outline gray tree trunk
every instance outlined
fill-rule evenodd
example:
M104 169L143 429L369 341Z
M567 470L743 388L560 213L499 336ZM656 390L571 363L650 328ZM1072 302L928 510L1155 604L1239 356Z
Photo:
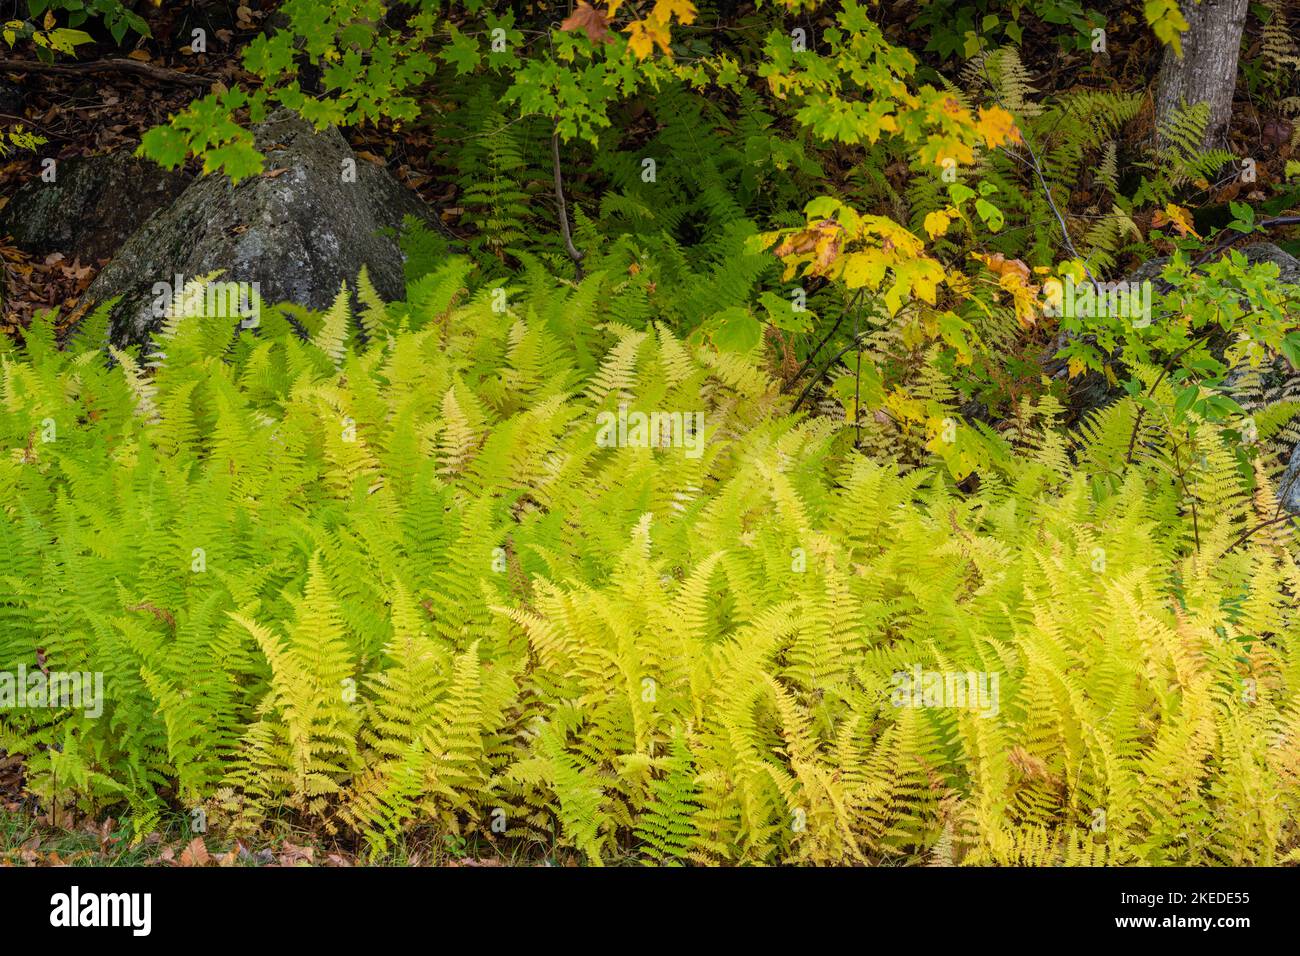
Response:
M1188 105L1207 103L1210 111L1203 141L1204 146L1223 146L1226 140L1236 82L1239 49L1249 0L1183 0L1181 8L1190 28L1182 34L1182 59L1167 46L1157 80L1156 101L1156 118L1159 129L1185 101Z

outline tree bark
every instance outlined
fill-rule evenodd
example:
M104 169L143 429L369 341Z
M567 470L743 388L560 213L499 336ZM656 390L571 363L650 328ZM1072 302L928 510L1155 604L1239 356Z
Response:
M1226 131L1230 120L1236 81L1239 50L1247 12L1248 0L1184 0L1180 7L1190 27L1182 36L1182 58L1167 46L1157 80L1156 101L1156 117L1158 130L1166 123L1183 102L1190 106L1199 103L1209 104L1209 116L1202 142L1203 146L1223 146L1226 142Z

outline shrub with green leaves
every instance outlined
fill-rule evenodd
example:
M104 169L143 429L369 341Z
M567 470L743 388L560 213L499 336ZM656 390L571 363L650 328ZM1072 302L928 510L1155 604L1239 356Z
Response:
M105 352L102 312L59 349L47 317L0 358L0 669L103 673L103 714L59 706L0 711L0 748L24 757L31 788L45 800L129 812L139 833L202 806L216 828L271 830L283 820L363 837L378 850L417 826L538 849L567 846L591 862L1273 863L1296 857L1300 761L1300 643L1289 607L1300 571L1285 527L1259 527L1276 506L1210 421L1178 443L1146 420L1138 464L1123 464L1138 405L1128 398L1091 418L1075 441L1055 428L1055 403L1023 404L1003 431L955 424L983 460L978 487L956 486L944 467L906 468L856 452L844 422L791 414L761 356L682 342L665 325L604 321L634 289L596 273L576 285L528 268L510 285L478 284L465 260L451 259L411 285L405 303L381 303L362 275L353 311L346 289L326 314L264 308L258 329L177 308L147 353ZM702 453L649 438L600 441L603 416L640 412L703 413ZM1176 394L1143 368L1154 401L1171 407Z
M29 15L35 17L49 16L60 10L69 28L79 28L98 20L117 44L121 44L131 32L140 37L150 37L150 29L145 20L128 5L119 0L25 0Z

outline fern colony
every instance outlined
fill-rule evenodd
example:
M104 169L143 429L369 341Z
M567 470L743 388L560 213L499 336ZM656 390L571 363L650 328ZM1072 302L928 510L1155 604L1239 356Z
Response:
M257 329L201 309L203 280L189 288L146 347L110 348L107 307L70 328L46 313L0 351L0 671L99 675L103 697L90 705L6 707L0 750L22 758L27 789L45 806L129 817L138 837L202 814L220 834L308 831L384 857L419 835L535 858L560 852L593 864L1267 865L1300 861L1300 553L1276 483L1296 434L1297 288L1258 252L1202 255L1219 225L1242 237L1295 198L1233 191L1204 223L1189 213L1237 156L1211 137L1208 107L1187 103L1156 123L1141 92L1037 76L1018 48L1038 6L987 14L1004 37L951 33L979 4L933 3L916 22L937 30L925 63L884 37L908 37L909 14L844 3L580 5L573 21L475 3L395 29L375 3L285 2L286 28L250 44L245 64L262 85L211 95L145 138L143 152L173 167L192 153L234 179L258 172L253 140L236 122L281 104L323 123L410 122L438 143L450 197L440 232L409 230L406 299L382 302L363 271L323 313L265 303ZM1158 254L1145 317L1051 313L1052 289L1118 279ZM1284 113L1299 101L1285 3L1268 4L1251 89ZM1177 4L1147 3L1150 52L1178 40ZM304 98L293 65L301 55L328 62L317 98ZM1107 394L1081 408L1084 387Z
M844 424L794 415L757 358L687 345L662 326L640 330L599 320L622 292L599 274L572 288L531 272L499 313L483 288L457 303L466 264L453 260L412 288L407 305L383 305L369 293L352 321L344 294L303 341L277 312L255 334L199 317L174 318L157 338L157 369L104 362L94 321L61 351L43 325L3 356L1 564L4 668L14 670L40 646L53 668L105 672L103 714L31 709L4 726L0 747L23 756L38 794L98 808L126 802L138 829L149 830L169 807L202 808L236 831L287 815L384 845L415 825L573 849L592 862L637 858L662 862L1273 863L1293 854L1300 767L1297 634L1285 607L1300 575L1288 538L1265 531L1230 549L1241 525L1273 507L1246 488L1218 435L1201 435L1208 461L1184 490L1160 465L1121 466L1135 407L1128 399L1093 419L1072 448L1055 428L1053 403L1023 409L1016 437L979 436L990 463L977 493L961 493L943 469L899 470L854 452ZM618 408L700 408L706 423L704 450L599 446L597 417ZM998 674L995 699L944 707L899 691L898 675L919 672ZM1199 551L1192 546L1187 497L1199 500Z

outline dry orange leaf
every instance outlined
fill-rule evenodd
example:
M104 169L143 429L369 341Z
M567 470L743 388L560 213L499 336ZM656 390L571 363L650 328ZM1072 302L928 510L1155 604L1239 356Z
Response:
M1022 261L1018 259L1007 260L1002 253L996 253L992 255L985 255L977 253L972 253L973 258L983 262L988 270L1000 276L1009 273L1018 275L1027 282L1031 274L1029 267Z
M1156 211L1153 216L1152 223L1153 227L1157 227L1172 224L1180 236L1185 237L1189 234L1194 237L1201 238L1193 226L1190 213L1184 208L1172 203L1167 203L1163 210Z
M206 866L210 861L209 853L202 837L196 836L183 850L180 857L180 866L187 867Z
M1000 252L989 256L973 252L971 257L982 262L988 270L999 276L999 287L1011 294L1017 319L1025 326L1033 325L1037 317L1038 306L1036 298L1039 287L1029 282L1031 271L1025 263L1018 259L1007 260Z
M591 42L595 44L605 44L613 41L609 34L609 26L606 13L593 7L584 0L571 15L561 23L561 30L567 32L580 30L584 31Z

